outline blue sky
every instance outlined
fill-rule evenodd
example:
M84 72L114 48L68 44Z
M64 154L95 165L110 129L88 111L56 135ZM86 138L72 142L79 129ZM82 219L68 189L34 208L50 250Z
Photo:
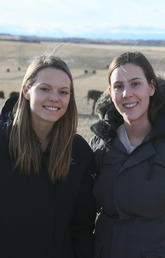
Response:
M164 0L112 0L49 0L0 0L0 33L8 33L43 36L60 37L80 37L101 38L124 39L165 39L165 4Z

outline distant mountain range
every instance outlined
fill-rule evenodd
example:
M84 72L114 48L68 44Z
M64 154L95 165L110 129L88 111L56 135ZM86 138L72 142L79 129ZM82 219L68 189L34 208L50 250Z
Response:
M148 46L165 46L165 40L157 39L148 39L144 40L140 39L139 40L135 39L126 40L116 39L105 39L99 38L95 39L91 38L75 37L50 37L34 36L28 35L30 36L20 35L16 35L4 33L0 33L0 41L4 40L7 41L17 41L33 43L48 42L64 42L77 43L92 44L96 44L115 45L129 45Z

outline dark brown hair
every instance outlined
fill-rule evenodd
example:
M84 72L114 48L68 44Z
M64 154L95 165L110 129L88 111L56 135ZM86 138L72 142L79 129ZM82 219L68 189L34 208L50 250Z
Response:
M162 105L163 101L159 90L157 78L154 71L152 66L145 56L140 52L126 52L113 59L109 67L109 72L108 77L109 83L111 86L110 81L111 75L114 70L118 67L125 64L130 63L138 66L142 69L149 84L152 82L153 83L155 88L155 92L153 96L150 97L150 102L148 112L148 117L150 122L153 123L154 120L158 112Z

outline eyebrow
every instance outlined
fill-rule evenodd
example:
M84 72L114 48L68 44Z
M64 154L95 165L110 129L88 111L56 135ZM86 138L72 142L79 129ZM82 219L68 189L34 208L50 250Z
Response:
M128 80L130 82L138 79L142 79L140 77L136 77L134 78L130 78L132 79ZM115 81L115 83L122 83L124 81Z
M47 87L51 87L53 86L45 82L43 82L41 83L36 84L37 86L44 85L49 86ZM61 88L70 89L70 87L66 86L62 86L61 84Z
M130 81L137 80L138 79L142 79L140 77L136 77L129 80Z

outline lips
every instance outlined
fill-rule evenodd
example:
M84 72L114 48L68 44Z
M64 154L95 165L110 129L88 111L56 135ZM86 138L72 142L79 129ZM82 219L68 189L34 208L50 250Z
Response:
M122 105L126 108L132 108L138 105L138 102L133 102L135 103L126 103Z
M45 109L51 111L57 111L61 108L58 107L48 106L44 106Z

